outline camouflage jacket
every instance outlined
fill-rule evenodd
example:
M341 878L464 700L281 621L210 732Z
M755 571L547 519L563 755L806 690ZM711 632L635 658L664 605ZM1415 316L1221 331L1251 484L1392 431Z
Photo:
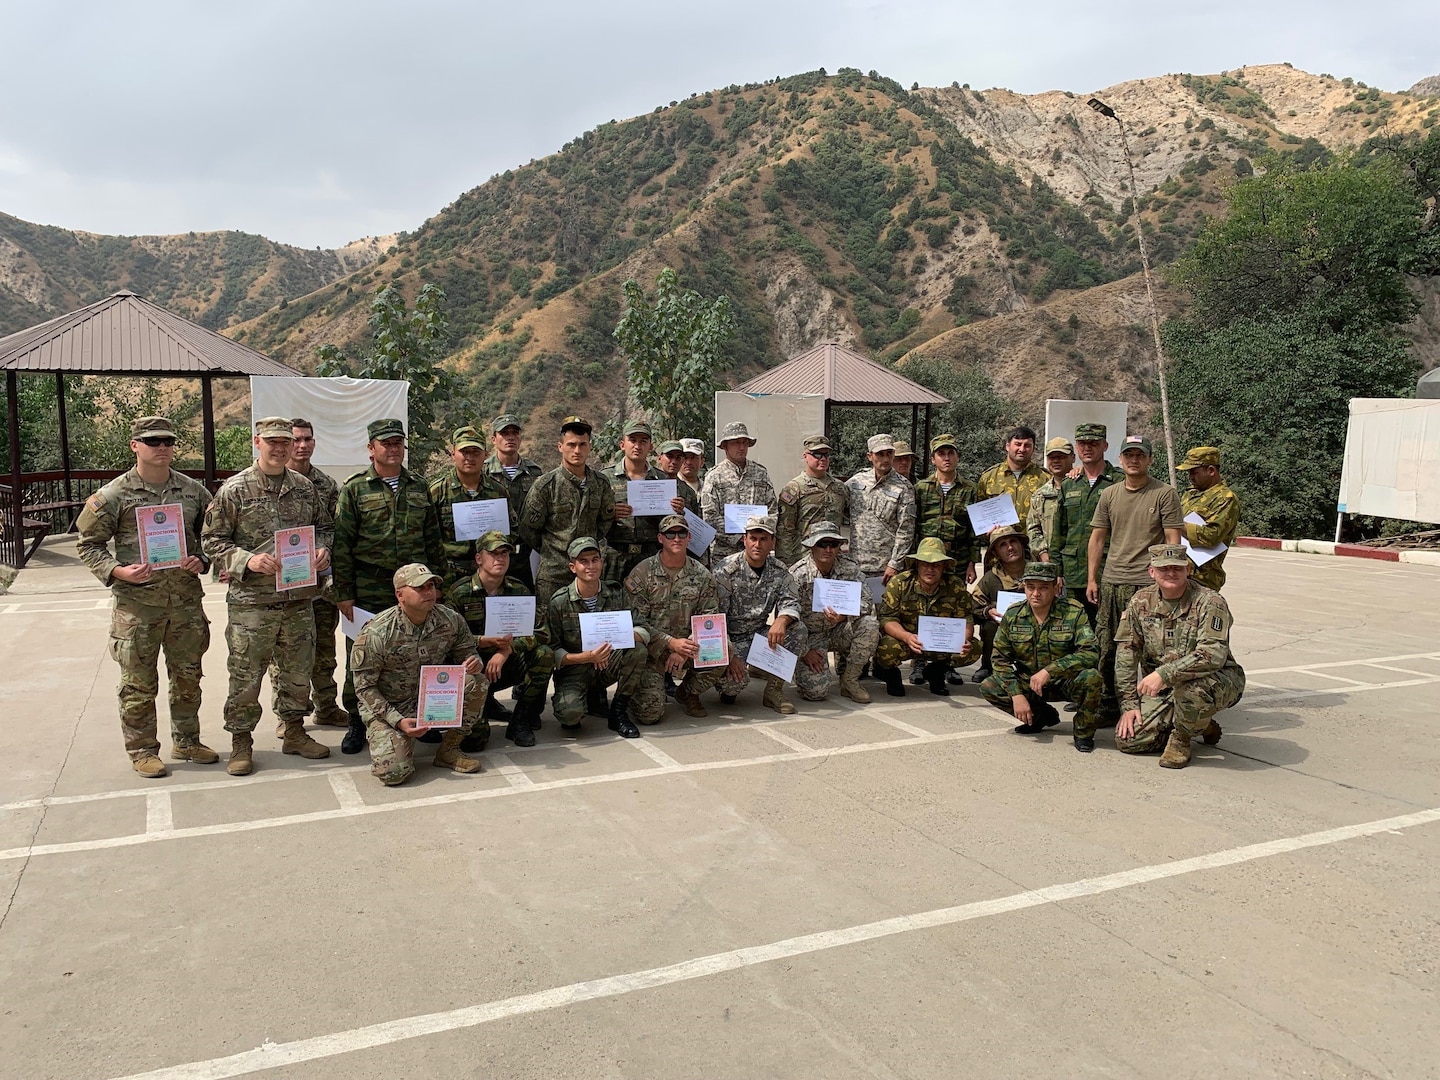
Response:
M1074 600L1056 597L1044 622L1037 622L1028 602L1018 602L1006 612L999 625L993 645L992 673L1006 694L1014 698L1028 688L1029 678L1044 668L1053 679L1070 677L1087 668L1097 668L1099 663L1099 646L1083 606Z
M178 503L184 507L186 552L207 561L201 546L201 526L212 497L204 485L173 469L165 483L153 486L146 483L134 467L90 496L77 520L79 558L101 583L110 587L117 602L162 608L201 602L204 588L197 574L178 568L153 572L147 584L130 584L111 577L115 568L140 563L139 532L135 511L139 507ZM114 540L114 554L108 547Z
M1013 578L1005 571L1003 566L997 562L968 588L972 601L973 616L977 623L984 622L990 619L989 610L998 606L998 595L1001 591L1024 592L1019 578Z
M453 465L428 481L427 488L429 500L435 508L440 527L445 563L444 567L431 567L441 571L448 585L454 585L474 572L475 540L456 540L453 507L454 503L500 499L508 500L508 489L482 470L476 491L473 495L467 490ZM515 517L512 509L510 520L513 531Z
M523 510L525 499L530 489L544 472L538 464L522 455L519 460L518 471L513 479L507 475L497 455L491 454L484 462L484 474L496 484L504 488L509 502L512 523L517 522Z
M436 604L423 624L416 626L398 605L376 615L361 630L354 643L349 662L362 717L367 721L379 720L397 729L401 719L417 715L421 666L462 664L478 654L474 639L460 614L441 604ZM474 677L486 685L483 674Z
M1004 494L1011 496L1020 522L1020 529L1025 529L1031 496L1050 479L1048 472L1032 460L1018 476L1012 471L1007 459L982 473L976 485L972 501L980 501Z
M339 485L337 481L322 469L312 465L308 472L304 472L298 473L312 483L319 494L322 502L333 519L335 515L338 501Z
M778 505L775 554L783 566L790 566L805 553L800 541L813 523L829 520L848 536L851 521L851 495L845 483L828 474L819 478L802 473L788 482L777 495Z
M1024 519L1031 557L1037 560L1049 551L1054 533L1056 515L1059 503L1060 487L1055 477L1051 476L1031 497L1028 512Z
M604 550L615 519L613 490L606 475L586 465L583 483L562 466L545 473L535 481L527 496L517 528L520 539L541 556L540 573L560 577L568 574L567 548L571 541L582 536L593 536Z
M898 571L905 569L904 556L912 550L916 529L916 507L914 490L909 483L892 471L881 481L877 481L872 467L854 474L846 483L851 502L850 510L853 535L851 552L865 574L872 576L881 574L888 565Z
M558 672L567 654L585 652L579 615L592 611L580 597L577 582L573 582L553 594L544 617L546 639L553 649L555 666ZM630 606L625 590L617 584L601 581L595 612L628 610ZM648 644L650 634L636 619L633 624L642 642Z
M973 500L974 492L972 485L958 477L948 493L943 492L935 473L914 483L916 514L915 545L921 538L934 537L941 539L947 554L963 566L974 560L975 537L965 508Z
M372 467L349 478L341 485L334 526L333 573L336 602L355 601L361 585L389 593L395 569L410 563L421 563L435 569L445 566L439 519L423 480L407 470L400 472L398 491L393 492Z
M728 636L733 640L748 643L755 633L765 633L769 614L784 615L798 622L801 614L794 580L781 562L771 554L758 575L748 565L745 552L741 551L727 557L714 570L720 610L726 615Z
M448 589L444 603L460 614L476 638L485 636L486 602L487 594L478 572ZM536 626L534 635L514 639L514 647L527 649L548 644L543 622L545 613L537 607L535 615ZM512 577L506 576L495 596L534 596L533 591L522 582ZM496 650L492 648L481 650L482 659L488 660Z
M1222 543L1228 546L1233 545L1239 522L1239 499L1224 482L1220 481L1202 493L1188 488L1181 497L1182 512L1186 515L1194 513L1204 519L1205 525L1183 524L1184 536L1191 546L1206 548ZM1222 553L1201 566L1193 567L1189 579L1218 592L1225 584L1226 574L1223 565L1226 553Z
M632 517L615 519L609 538L611 546L623 551L631 545L646 544L657 545L658 528L661 518L654 516ZM623 459L602 471L610 483L615 504L628 504L628 478ZM654 466L649 466L644 480L664 480L671 479ZM676 485L677 495L684 497L686 485L677 480Z
M316 549L333 547L333 520L317 487L300 474L286 468L276 489L256 464L225 481L208 507L201 541L207 557L229 573L227 602L250 605L275 605L318 597L319 586L277 591L275 573L261 574L248 569L246 564L254 554L275 554L275 532L305 526L314 526Z
M742 473L729 459L723 459L705 474L701 489L702 518L718 532L710 552L716 561L737 551L743 546L742 534L727 534L724 530L724 505L731 504L765 505L769 513L776 513L777 497L765 466L750 460Z
M921 591L914 570L908 570L895 575L886 586L879 608L878 620L882 630L888 622L897 621L906 632L917 633L918 617L922 615L937 617L971 619L971 598L960 575L952 573L943 574L935 592L928 594Z
M1124 474L1118 467L1108 463L1093 485L1083 473L1077 478L1062 480L1049 547L1049 561L1058 563L1069 592L1077 596L1083 595L1088 579L1088 549L1094 512L1103 490L1116 483L1123 483ZM1100 580L1103 564L1103 555L1102 564L1096 568L1096 580Z
M1188 581L1185 593L1176 601L1166 601L1155 584L1136 593L1125 611L1115 635L1115 686L1122 710L1140 709L1138 686L1141 671L1158 672L1167 687L1225 668L1239 670L1228 645L1232 619L1228 604L1218 592Z
M649 654L657 659L665 653L671 637L689 638L691 632L690 619L692 615L717 613L720 609L716 582L711 572L693 558L687 558L684 566L677 570L670 570L661 563L659 554L647 558L632 570L624 584L628 605L632 609L634 624L647 632Z
M875 607L868 587L858 564L853 559L843 555L838 556L831 573L827 575L821 575L808 552L805 557L795 563L790 569L790 574L795 584L795 593L801 619L810 632L823 635L830 631L824 612L812 611L815 580L823 576L828 579L859 582L861 586L861 617L874 615Z

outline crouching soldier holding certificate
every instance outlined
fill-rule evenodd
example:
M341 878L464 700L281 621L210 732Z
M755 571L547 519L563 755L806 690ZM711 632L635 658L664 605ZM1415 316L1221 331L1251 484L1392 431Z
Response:
M916 552L905 557L912 567L892 578L885 588L878 616L881 634L876 654L875 674L885 682L889 696L906 696L898 666L907 658L919 659L932 695L950 696L945 677L950 666L961 667L970 661L973 651L972 628L966 620L963 640L954 641L951 648L943 651L924 641L919 628L922 617L965 621L972 604L961 577L952 572L956 560L948 555L941 539L927 536L920 541Z
M863 705L872 700L859 681L860 674L874 656L880 634L872 600L858 563L839 552L845 539L833 522L823 521L813 524L800 542L808 554L790 569L795 583L801 616L796 685L803 700L824 701L837 680L828 655L833 650L843 668L839 681L841 695ZM859 614L842 613L823 603L820 610L814 610L817 582L841 581L859 585Z
M742 550L723 559L714 570L721 612L726 616L731 660L719 687L722 703L733 704L738 693L748 686L751 668L746 662L757 634L765 638L771 648L783 647L798 656L804 650L795 580L773 553L776 543L776 518L768 515L747 518ZM784 681L777 675L761 672L765 680L762 705L786 716L795 713L795 706L783 695Z
M466 674L461 727L445 730L433 764L469 775L482 771L481 761L462 755L460 743L477 730L482 736L479 749L483 749L489 730L481 715L488 685L473 636L461 615L438 602L442 578L423 565L411 563L399 568L392 577L398 604L378 614L360 630L351 652L351 671L370 750L373 774L388 786L401 785L414 774L413 742L428 729L417 717L423 665L463 665Z

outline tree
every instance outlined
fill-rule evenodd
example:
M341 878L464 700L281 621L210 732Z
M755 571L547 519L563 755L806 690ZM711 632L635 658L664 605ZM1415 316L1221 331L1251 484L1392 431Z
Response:
M713 396L717 385L714 374L725 364L721 349L735 331L728 297L721 296L709 302L694 291L681 288L676 271L667 267L657 276L654 302L648 301L637 282L628 279L623 286L626 308L614 332L615 341L629 362L629 394L635 406L652 417L657 439L687 437L713 429Z

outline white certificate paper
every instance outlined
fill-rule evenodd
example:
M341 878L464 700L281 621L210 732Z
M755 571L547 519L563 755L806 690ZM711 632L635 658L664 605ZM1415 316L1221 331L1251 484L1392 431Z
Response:
M509 635L516 637L528 637L534 635L535 623L536 598L532 596L487 596L485 600L485 637L495 637Z
M276 575L276 591L285 591L317 585L315 536L313 525L298 528L276 531L274 535L275 557L281 563Z
M1181 542L1191 560L1197 568L1204 565L1227 550L1227 545L1221 542L1213 547L1205 548L1193 546L1186 538L1182 537Z
M879 575L872 577L867 577L865 581L871 595L872 601L877 605L881 602L885 589L885 583L883 575Z
M677 492L676 488L677 482L674 479L627 481L627 502L631 507L633 516L665 516L673 513L672 501L676 498Z
M966 509L974 532L978 537L983 537L996 527L1006 525L1019 525L1019 519L1013 500L1008 494L1002 494L971 504Z
M1196 512L1192 511L1184 516L1183 522L1203 526L1207 524L1204 518Z
M861 590L862 586L861 582L821 578L817 577L813 582L812 611L823 612L827 607L842 615L858 616L861 612Z
M1000 613L1002 617L1013 604L1025 602L1025 595L1023 591L999 591L995 607Z
M716 530L701 518L687 508L683 513L690 531L690 537L687 548L690 552L698 557L702 556L708 551L716 535Z
M354 616L353 620L345 617L342 612L340 622L342 631L345 637L353 641L357 638L361 629L373 618L374 614L361 608L357 605L352 608Z
M769 511L767 505L747 504L735 504L725 503L724 508L724 526L726 534L744 534L747 520L751 517L759 517L768 515Z
M486 531L498 531L508 536L511 530L508 503L507 499L489 499L453 503L451 507L457 541L478 540Z
M780 646L772 648L764 635L755 634L746 658L748 664L768 674L774 675L787 682L792 682L798 655Z
M960 618L936 617L923 615L918 617L917 635L925 652L936 653L951 653L958 654L963 652L967 620Z
M187 556L182 504L162 504L135 508L141 561L153 570L179 568Z
M598 612L581 612L579 616L583 651L590 651L608 643L614 649L627 649L635 646L634 632L631 610Z

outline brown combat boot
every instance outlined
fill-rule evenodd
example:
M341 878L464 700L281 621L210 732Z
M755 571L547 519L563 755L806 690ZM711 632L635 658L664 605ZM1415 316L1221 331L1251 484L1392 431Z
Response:
M168 776L168 769L161 759L154 754L146 752L132 760L132 767L136 773L146 778L162 778Z
M313 717L313 723L318 726L348 728L349 718L345 710L336 705L332 705L318 707Z
M783 691L784 685L783 681L777 677L766 678L766 685L762 700L763 705L783 715L790 715L796 712L795 706L785 696Z
M459 773L470 774L481 772L483 767L479 760L463 755L459 748L464 735L458 730L446 730L432 763L437 767L449 768Z
M868 692L860 685L859 678L860 673L853 664L849 664L840 678L841 695L860 704L869 704L872 699Z
M1163 768L1178 769L1186 767L1191 761L1191 737L1188 731L1177 725L1172 729L1168 742L1158 764Z
M249 775L253 769L253 741L252 734L248 732L232 733L232 749L226 770L228 774L235 776Z
M1212 718L1205 729L1201 733L1201 737L1204 743L1212 746L1218 744L1222 736L1222 730L1217 721Z
M219 756L217 752L197 740L187 744L173 744L171 750L171 759L178 761L188 761L199 764L212 764L218 762Z
M307 759L321 759L330 757L330 751L328 747L316 741L305 732L303 720L293 720L285 723L282 746L282 754L299 755Z
M684 712L689 716L697 718L707 717L708 713L697 693L683 681L676 689L675 699L681 706Z

